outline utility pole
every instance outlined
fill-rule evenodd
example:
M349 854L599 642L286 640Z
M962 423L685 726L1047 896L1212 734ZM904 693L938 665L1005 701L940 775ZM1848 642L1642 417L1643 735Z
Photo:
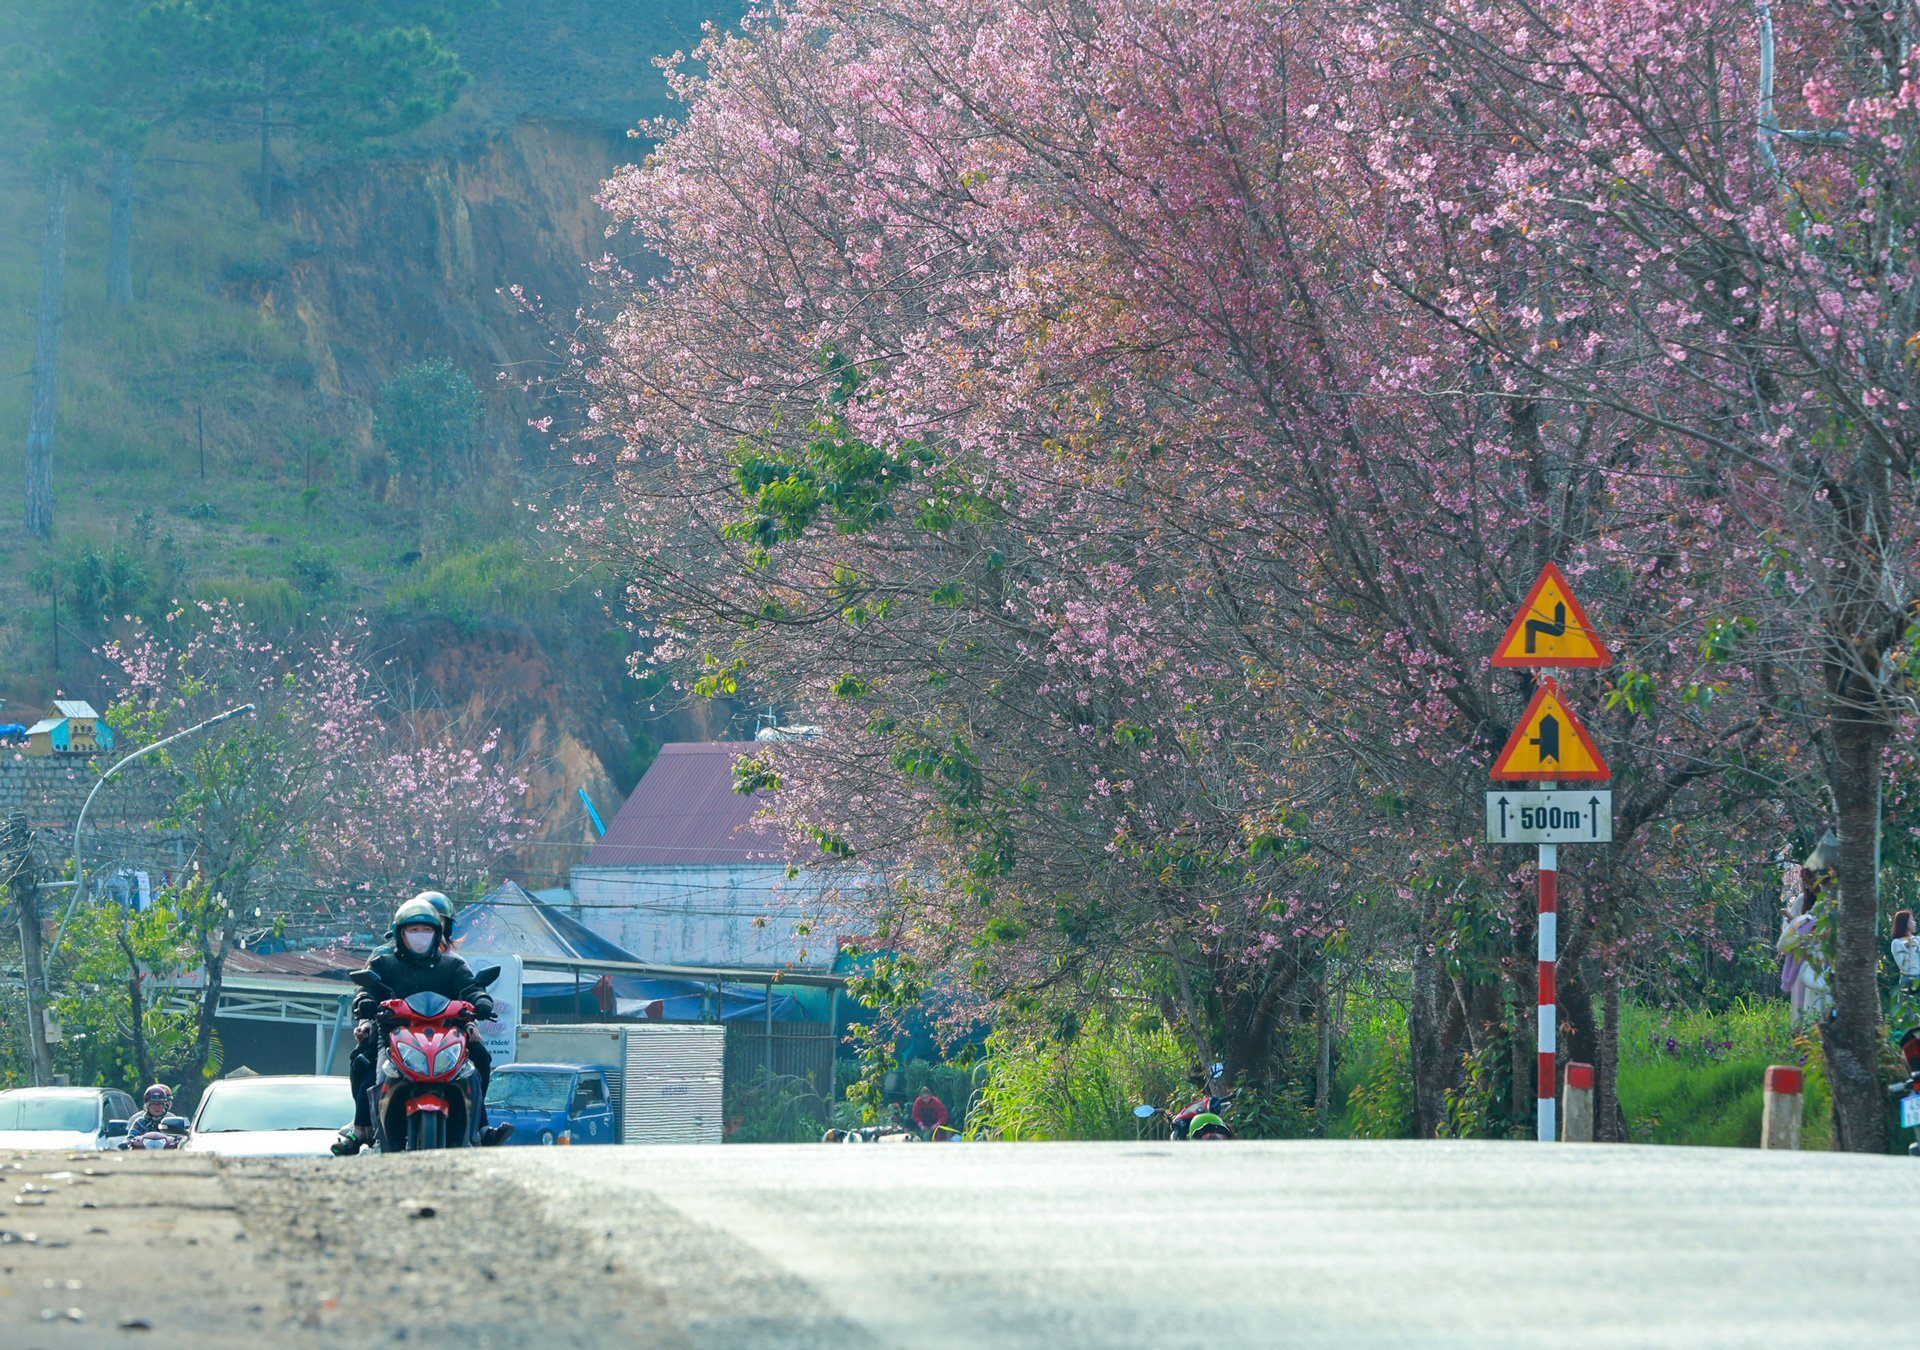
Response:
M35 1085L44 1086L52 1082L51 1056L46 1036L43 1004L37 1000L36 983L43 994L45 988L41 948L42 938L32 856L32 838L24 813L13 813L0 834L0 875L12 891L19 916L25 1008Z

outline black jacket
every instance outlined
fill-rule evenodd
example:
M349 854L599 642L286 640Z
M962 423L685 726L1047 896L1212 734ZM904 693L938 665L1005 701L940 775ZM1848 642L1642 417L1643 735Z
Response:
M369 960L368 967L386 987L386 993L378 993L362 988L356 990L352 1006L353 1017L360 1020L373 1019L378 1012L380 1003L389 998L406 998L418 993L433 992L452 1000L463 1000L474 1005L479 1020L489 1020L493 1015L493 1000L489 992L475 981L472 971L462 957L444 952L419 957L407 952L387 950L377 953Z

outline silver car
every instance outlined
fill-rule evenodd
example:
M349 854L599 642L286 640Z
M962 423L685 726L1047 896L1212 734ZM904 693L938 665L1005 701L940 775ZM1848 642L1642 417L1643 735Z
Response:
M353 1102L348 1078L342 1076L287 1075L221 1079L210 1084L199 1101L183 1151L238 1156L326 1155L339 1130L353 1121Z
M100 1150L119 1147L122 1140L109 1136L108 1121L129 1119L137 1109L131 1096L123 1091L93 1087L39 1087L0 1090L0 1149Z

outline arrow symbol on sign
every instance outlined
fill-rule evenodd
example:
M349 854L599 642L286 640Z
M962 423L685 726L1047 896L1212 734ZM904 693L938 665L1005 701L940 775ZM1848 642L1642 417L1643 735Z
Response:
M1597 822L1597 816L1599 803L1597 796L1590 797L1591 836L1596 839L1598 835Z
M1543 764L1547 761L1553 761L1557 765L1561 757L1560 748L1560 726L1557 719L1550 714L1540 718L1538 736L1529 739L1529 743L1537 747Z
M1503 796L1498 800L1498 805L1500 809L1500 829L1503 836L1507 831L1507 813L1508 799Z
M1554 619L1552 623L1537 619L1528 619L1524 626L1525 652L1530 655L1536 653L1536 641L1539 636L1560 637L1565 636L1567 629L1567 610L1565 604L1557 602L1554 607Z

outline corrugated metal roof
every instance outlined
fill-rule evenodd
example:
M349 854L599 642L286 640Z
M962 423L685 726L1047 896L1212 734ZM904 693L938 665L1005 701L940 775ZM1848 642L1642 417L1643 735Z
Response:
M98 719L98 715L89 702L77 700L54 700L54 709L64 718Z
M232 952L226 960L225 970L237 974L341 978L365 966L369 951L337 947L328 947L266 954L243 951Z
M479 902L459 911L456 924L459 951L500 955L511 954L535 958L558 958L628 962L638 961L633 954L598 935L569 916L542 903L515 882L507 881Z
M38 734L42 732L48 732L60 726L65 719L42 719L28 729L28 735Z
M609 827L584 860L583 866L648 866L739 863L785 857L791 846L777 831L752 820L765 803L765 797L740 795L733 790L733 765L737 759L764 747L742 742L719 743L673 743L665 745Z

